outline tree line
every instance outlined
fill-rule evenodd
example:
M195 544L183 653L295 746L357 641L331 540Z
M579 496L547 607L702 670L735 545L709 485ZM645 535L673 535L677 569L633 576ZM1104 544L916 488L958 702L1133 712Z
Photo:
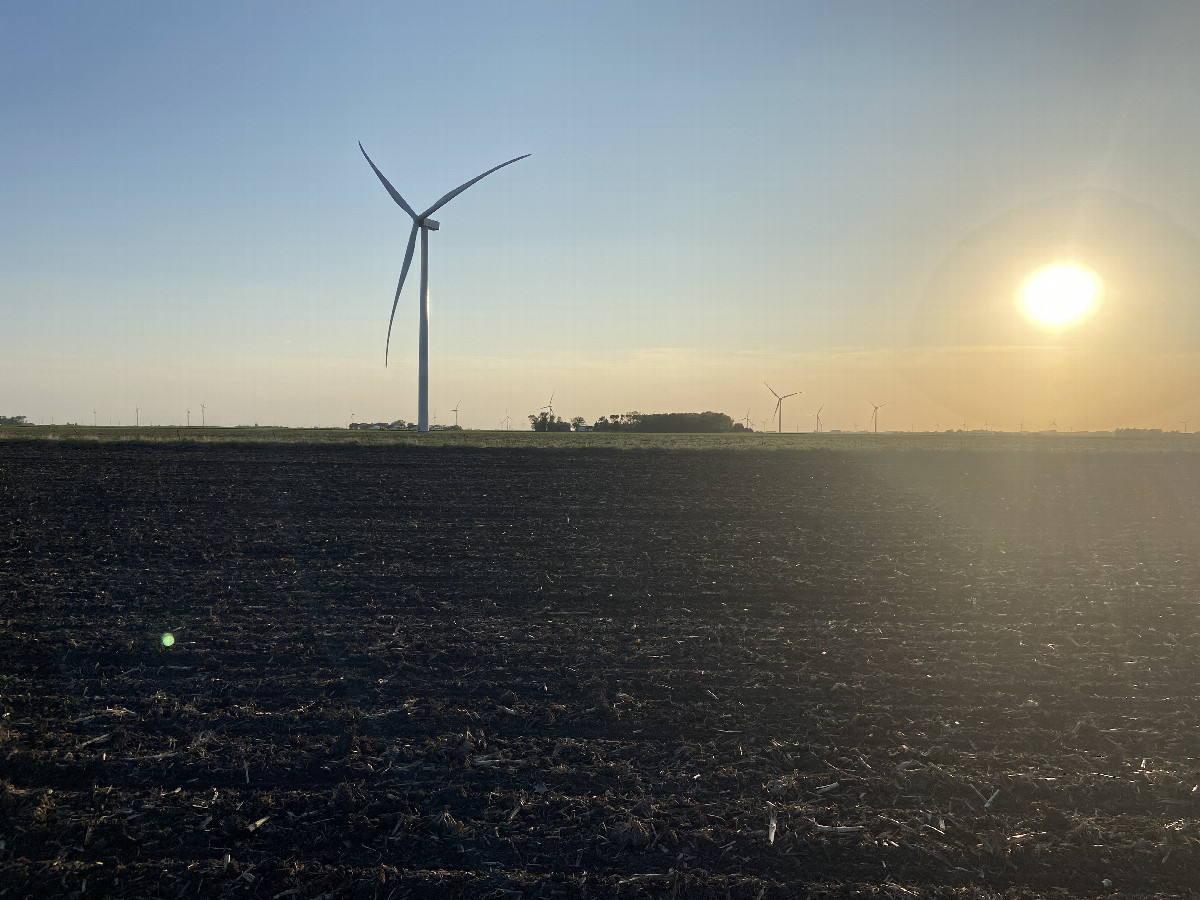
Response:
M740 423L735 423L727 414L709 411L694 413L669 413L647 414L634 411L626 413L600 417L593 425L587 426L584 417L575 417L567 421L544 411L538 414L529 416L532 431L539 432L594 430L600 432L659 433L724 433L750 431Z

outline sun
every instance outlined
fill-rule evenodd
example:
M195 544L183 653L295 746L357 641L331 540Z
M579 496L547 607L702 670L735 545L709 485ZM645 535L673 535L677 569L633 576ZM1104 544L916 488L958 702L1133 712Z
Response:
M1021 306L1027 317L1037 324L1047 328L1061 329L1081 321L1094 310L1100 291L1100 280L1096 273L1085 267L1074 263L1061 263L1045 267L1033 273L1025 282L1020 291Z

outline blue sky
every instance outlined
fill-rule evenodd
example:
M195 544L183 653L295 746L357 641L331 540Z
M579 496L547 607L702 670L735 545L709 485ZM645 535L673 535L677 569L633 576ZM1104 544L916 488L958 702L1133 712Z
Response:
M445 207L431 242L431 407L438 421L493 428L507 412L520 421L556 391L555 412L592 418L614 412L716 409L763 422L775 403L761 383L798 391L784 428L808 428L819 405L827 428L866 427L871 400L887 403L880 427L1180 426L1199 368L1189 350L1200 278L1186 262L1200 221L1200 9L1193 3L573 3L313 4L5 3L0 12L0 413L44 421L88 421L180 423L203 402L208 422L307 425L416 418L416 279L400 299L390 366L383 368L384 335L409 223L358 155L357 140L416 208L482 171L523 152L533 156L490 177ZM990 233L1036 235L1054 202L1087 217L1080 233L1117 235L1090 242L1090 266L1113 283L1104 315L1137 305L1151 322L1117 349L1081 328L1051 342L1019 333L989 311L949 341L936 326L1012 289L979 244ZM1148 248L1154 271L1118 260L1126 246Z

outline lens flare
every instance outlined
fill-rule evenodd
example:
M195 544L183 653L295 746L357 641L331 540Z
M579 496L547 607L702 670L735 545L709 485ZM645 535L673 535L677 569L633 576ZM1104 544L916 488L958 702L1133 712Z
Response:
M1097 275L1087 268L1074 264L1058 264L1038 270L1025 283L1021 292L1023 309L1028 317L1036 323L1049 328L1061 328L1081 320L1093 310L1099 294L1100 281Z
M175 643L175 639L172 633L164 633L161 637L161 642L164 647L171 647Z

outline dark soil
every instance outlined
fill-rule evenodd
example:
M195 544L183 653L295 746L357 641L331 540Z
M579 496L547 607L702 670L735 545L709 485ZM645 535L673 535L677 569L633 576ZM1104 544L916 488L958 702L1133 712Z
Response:
M0 442L0 896L333 898L426 896L773 897L850 895L1012 897L1193 896L1200 880L1200 457L1153 454L505 451Z

